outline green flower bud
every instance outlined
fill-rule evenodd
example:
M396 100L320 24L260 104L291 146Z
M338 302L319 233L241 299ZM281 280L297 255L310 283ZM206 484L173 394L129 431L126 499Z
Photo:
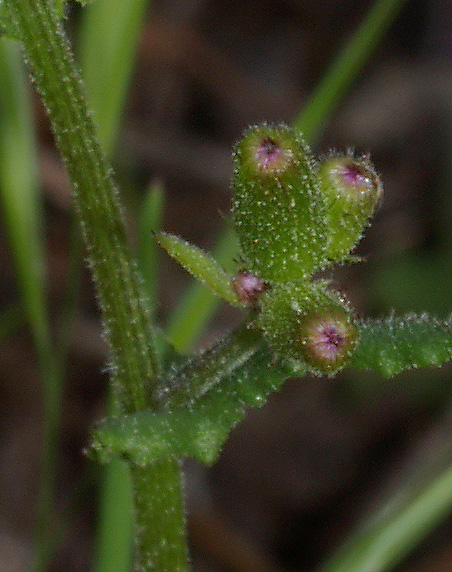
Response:
M353 314L347 305L340 297L338 293L326 289L324 283L318 281L314 283L293 284L289 283L276 285L264 293L260 301L262 308L258 321L270 346L278 356L305 361L316 373L326 372L333 373L342 367L351 354L357 341L358 333Z
M284 125L262 124L248 129L236 146L234 156L235 169L233 183L234 191L233 214L235 226L243 253L253 270L265 279L290 280L309 275L326 260L325 251L327 241L324 202L319 190L312 157L307 146L293 130Z
M332 155L327 157L320 162L318 173L321 189L325 197L328 229L327 256L331 260L345 256L350 253L361 237L364 228L382 195L382 184L372 165L367 157L357 158L350 154L344 155Z

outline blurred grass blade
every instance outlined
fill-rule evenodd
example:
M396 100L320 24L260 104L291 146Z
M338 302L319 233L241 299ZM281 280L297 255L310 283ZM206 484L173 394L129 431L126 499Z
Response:
M47 316L43 282L43 272L44 262L41 207L38 197L37 164L30 94L21 58L19 46L16 42L1 38L0 43L0 188L3 215L7 228L12 252L25 307L36 345L43 350L49 342Z
M58 447L58 437L62 386L55 356L51 350L51 341L43 279L44 255L44 239L42 233L42 213L38 193L37 164L30 92L18 43L5 39L0 39L0 186L3 215L7 228L23 304L31 329L37 353L40 374L43 384L43 403L44 413L42 474L37 508L36 527L36 550L33 570L40 571L46 568L50 557L55 470Z
M376 0L367 15L358 27L351 38L341 50L314 90L309 99L295 119L293 125L302 132L306 140L312 142L317 138L321 130L327 123L331 115L341 99L374 51L376 45L393 22L406 0Z
M411 486L413 482L404 482L401 486L377 513L372 516L372 520L335 554L325 565L318 568L315 572L386 572L393 569L416 545L419 541L426 537L452 510L452 464L421 487ZM411 481L416 481L416 474Z
M79 39L79 59L87 89L88 101L93 110L101 143L106 154L110 155L116 141L124 107L124 102L135 59L136 51L145 14L150 0L97 0L84 10Z
M166 329L167 336L176 349L182 352L188 352L194 341L204 328L207 321L211 316L218 303L218 298L209 288L198 282L193 280L169 320ZM236 235L229 224L218 241L212 252L213 258L221 265L226 268L230 267L231 262L240 252Z
M129 470L125 462L118 460L114 460L103 470L102 489L99 510L99 521L97 525L97 534L94 557L93 570L100 572L126 572L131 570L133 549L133 524L132 499L132 489Z
M153 232L158 231L161 227L165 197L164 187L162 181L156 180L149 185L142 205L140 211L138 229L138 265L144 280L145 290L149 300L151 311L154 315L157 301L158 267L159 248L157 243L153 236Z
M14 302L16 303L12 303L1 311L0 316L0 344L2 344L7 337L21 325L24 323L26 316L22 304L18 302Z

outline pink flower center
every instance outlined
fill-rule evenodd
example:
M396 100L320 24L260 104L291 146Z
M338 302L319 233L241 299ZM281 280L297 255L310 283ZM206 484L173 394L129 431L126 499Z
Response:
M318 350L326 357L332 357L339 351L344 342L344 337L342 333L338 331L336 324L332 323L327 323L327 324L319 328L319 338L317 342Z
M252 302L256 300L266 287L266 284L264 280L249 270L241 269L236 272L233 282L233 287L240 299L247 302Z
M367 174L363 167L355 162L351 162L343 164L343 175L346 180L352 183L356 183L365 178L366 178Z
M270 137L265 137L261 142L257 150L257 157L261 164L264 169L268 167L271 162L276 160L280 154L282 150L280 144L275 140Z

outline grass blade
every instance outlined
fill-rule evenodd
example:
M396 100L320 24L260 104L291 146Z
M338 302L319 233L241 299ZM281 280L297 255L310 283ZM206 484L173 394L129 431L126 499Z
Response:
M139 218L138 233L138 265L144 280L144 287L149 300L149 305L152 313L154 314L157 300L158 268L159 248L153 236L153 232L158 231L161 227L165 196L164 185L159 181L154 181L149 186L142 205Z
M94 115L103 149L109 156L116 141L124 107L124 102L133 68L140 32L145 14L149 4L149 0L98 0L84 10L79 39L79 59L87 89L89 106L94 110Z
M377 513L372 515L372 520L353 536L332 558L315 572L386 572L392 569L450 512L452 505L452 466L450 465L445 469L439 471L419 487L420 474L415 474L403 483L402 490L398 488ZM445 445L439 455L444 454L444 449L448 447L447 455L450 459L450 445Z
M327 123L334 110L359 73L374 51L375 47L396 17L406 0L376 0L367 15L358 27L351 38L342 49L322 78L320 82L311 95L308 101L295 119L293 125L301 131L306 139L311 142L317 138L321 130Z
M0 182L2 209L7 228L20 288L36 345L44 349L48 343L48 325L43 283L44 256L42 230L42 215L38 192L37 163L30 95L18 43L6 39L0 39L0 125L1 129L0 148Z

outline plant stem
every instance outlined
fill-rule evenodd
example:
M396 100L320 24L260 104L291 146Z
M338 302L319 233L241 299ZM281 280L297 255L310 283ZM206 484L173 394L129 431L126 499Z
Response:
M246 321L215 345L201 354L186 361L184 365L165 381L164 385L157 388L156 399L159 403L164 404L169 410L173 410L177 407L184 407L194 403L222 380L245 364L256 352L262 344L262 335L261 331L252 327L249 322Z
M134 503L136 514L136 529L135 540L137 557L134 564L134 572L146 572L150 570L161 572L183 572L187 570L187 546L185 534L185 522L182 490L180 478L181 471L178 458L170 457L157 460L143 468L137 465L132 465L131 470L134 494Z
M9 0L7 4L23 40L27 57L47 108L61 153L69 173L89 255L91 266L104 316L106 332L111 346L113 372L117 391L124 409L133 411L149 405L149 385L155 382L157 371L157 362L150 339L151 324L135 262L131 258L122 221L117 190L112 180L111 172L98 143L96 131L86 107L80 76L76 68L63 30L49 2L45 0Z
M111 347L111 375L117 401L123 411L132 412L153 405L150 388L158 381L158 364L154 347L151 321L136 263L132 260L121 216L118 192L112 180L111 171L99 145L96 131L86 106L80 75L76 67L64 32L51 2L47 0L7 0L5 4L24 44L25 54L47 108L59 148L69 173L100 304L103 313L106 335ZM144 467L130 466L136 503L137 541L136 569L142 571L158 570L158 572L182 570L186 568L186 547L183 537L184 524L182 506L180 470L177 460L170 459Z

